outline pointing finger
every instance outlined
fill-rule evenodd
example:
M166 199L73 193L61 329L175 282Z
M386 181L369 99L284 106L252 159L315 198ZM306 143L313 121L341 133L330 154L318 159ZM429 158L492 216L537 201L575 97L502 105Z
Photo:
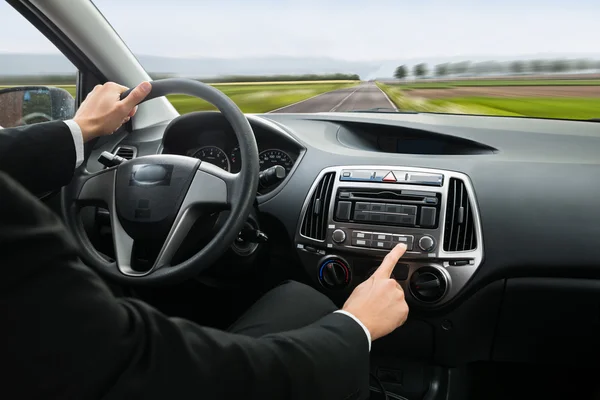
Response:
M373 274L374 279L389 279L398 261L404 254L407 248L406 244L399 243L387 254L382 263L377 270Z

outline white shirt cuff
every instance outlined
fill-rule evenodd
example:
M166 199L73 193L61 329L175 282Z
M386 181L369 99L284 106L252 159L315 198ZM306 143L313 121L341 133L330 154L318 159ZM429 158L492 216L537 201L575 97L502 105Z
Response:
M358 323L365 333L368 341L369 351L370 353L371 347L371 343L372 341L371 336L369 331L359 319L352 314L344 310L338 310L333 313L338 313L343 314L351 318Z
M69 128L71 132L74 142L76 154L76 159L75 168L79 167L83 163L84 159L84 146L82 133L81 129L77 123L73 120L66 120L62 122L64 122Z

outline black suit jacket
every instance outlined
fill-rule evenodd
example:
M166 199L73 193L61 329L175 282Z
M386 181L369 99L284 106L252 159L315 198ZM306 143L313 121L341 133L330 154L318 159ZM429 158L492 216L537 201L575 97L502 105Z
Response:
M134 399L350 399L367 396L364 389L368 387L368 345L361 327L345 315L331 314L301 329L255 338L225 332L199 326L187 320L167 317L145 303L132 299L115 298L99 277L79 261L75 245L60 220L46 207L6 174L0 172L0 351L0 359L3 366L1 397L11 398ZM16 165L2 161L2 168L11 171L31 188L45 189L68 180L62 175L74 162L72 138L64 134L61 124L52 125L59 132L54 132L49 124L1 133L10 150L1 149ZM54 152L41 151L44 145L53 148ZM58 142L50 144L50 134Z
M0 170L5 172L32 192L37 194L57 189L65 185L71 180L75 165L76 159L75 147L72 135L68 126L64 122L59 121L32 125L16 128L0 129Z

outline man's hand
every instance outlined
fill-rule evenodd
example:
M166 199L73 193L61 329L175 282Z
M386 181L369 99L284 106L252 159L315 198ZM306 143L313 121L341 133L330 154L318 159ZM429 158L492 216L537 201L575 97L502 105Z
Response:
M390 333L403 324L408 316L409 309L404 296L404 291L396 280L390 278L396 264L406 250L406 245L400 243L386 255L380 266L369 279L357 286L344 305L343 310L348 311L361 321L370 332L373 341Z
M98 85L90 92L85 100L79 108L73 120L78 124L82 131L83 138L85 142L99 136L111 134L130 119L137 112L137 104L141 102L150 92L152 88L150 82L143 82L132 91L127 98L120 100L121 93L125 92L128 88L112 82L109 82L103 85Z

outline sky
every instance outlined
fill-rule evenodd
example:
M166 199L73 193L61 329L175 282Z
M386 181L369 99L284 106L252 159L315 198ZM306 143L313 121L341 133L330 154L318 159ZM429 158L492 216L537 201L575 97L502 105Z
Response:
M373 61L403 58L491 55L504 56L543 53L600 53L600 0L501 0L264 0L94 0L96 4L135 54L190 58L197 57L237 58L271 56L324 57L357 61ZM52 45L6 3L0 0L0 16L7 16L0 25L0 52L41 53L57 52Z

